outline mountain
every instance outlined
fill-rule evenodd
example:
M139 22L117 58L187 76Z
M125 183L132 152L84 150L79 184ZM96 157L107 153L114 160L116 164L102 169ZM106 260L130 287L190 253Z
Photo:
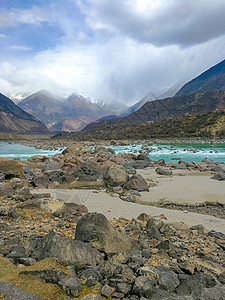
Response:
M51 131L57 131L55 132L62 131L68 131L66 132L78 131L82 130L88 124L96 120L96 118L91 116L81 116L79 117L72 117L64 118L61 123L57 123L53 125L48 129Z
M194 93L201 93L216 90L225 90L225 60L224 60L219 63L201 74L200 75L184 85L176 94L176 96L181 96Z
M93 128L101 128L105 126L113 126L145 123L151 121L156 121L161 119L165 119L171 117L188 115L193 116L206 114L213 111L225 109L225 91L214 91L210 92L204 93L199 93L188 95L168 98L160 100L151 101L146 103L137 111L125 117L110 120L106 120L98 123L92 123L88 125L83 130L93 130Z
M176 83L176 84L172 86L168 89L161 93L158 97L158 99L164 99L166 98L175 96L175 95L181 88L184 84L184 82L180 82Z
M20 108L11 100L2 94L0 94L0 131L3 132L18 132L22 133L29 132L34 132L47 133L48 131L47 127L33 116Z
M45 124L46 124L50 131L76 131L80 130L88 124L108 114L115 114L115 112L120 111L124 109L125 105L117 103L101 104L103 103L93 103L88 99L80 95L75 93L71 94L65 99L59 99L54 95L45 90L41 90L27 97L18 103L18 106L27 112L33 115Z
M31 114L41 121L45 124L61 122L63 117L62 117L64 113L64 108L62 103L54 98L48 91L42 90L40 91L35 93L25 98L25 99L18 103L18 106L27 112Z
M135 112L147 102L150 101L156 100L158 99L156 95L152 92L150 91L145 97L130 107L123 111L120 115L120 117L123 117L129 115L134 112Z
M82 131L75 133L69 136L79 140L109 140L113 139L117 140L130 139L134 139L167 138L173 138L207 137L218 137L225 138L225 110L221 111L217 111L211 112L207 114L195 116L184 116L172 117L157 121L153 122L148 122L144 124L136 124L112 126L105 126L101 128L96 128L91 131Z

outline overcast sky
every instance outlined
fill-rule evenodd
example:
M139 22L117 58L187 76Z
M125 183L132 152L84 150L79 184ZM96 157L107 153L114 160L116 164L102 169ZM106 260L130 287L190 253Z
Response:
M225 58L225 0L97 0L0 0L0 92L9 95L29 94L41 89L46 89L59 95L74 91L94 99L120 101L131 103L139 100L150 91L162 91L181 81L189 80Z

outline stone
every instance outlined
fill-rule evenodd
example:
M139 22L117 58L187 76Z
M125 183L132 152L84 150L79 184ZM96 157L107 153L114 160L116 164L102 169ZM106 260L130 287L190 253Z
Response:
M108 253L115 253L121 251L127 251L132 248L132 244L129 238L115 229L106 218L103 214L97 213L85 214L79 221L78 221L75 234L75 239L85 242L89 242L95 248L101 251Z
M5 282L0 282L0 295L4 295L3 299L6 300L42 300L42 298L30 293L23 290L13 284Z
M212 179L220 181L224 181L225 179L225 172L223 171L216 173L210 178Z
M172 175L172 171L170 169L163 167L157 167L155 171L156 171L157 174L162 175L166 175L167 176Z
M162 241L162 237L158 229L156 228L158 227L153 226L149 229L147 229L147 235L149 239L155 239L160 241L161 239Z
M23 271L18 274L25 275L26 275L38 277L44 279L46 283L51 283L56 284L61 280L66 277L66 274L64 272L57 270L35 270L31 271Z
M135 277L133 272L131 268L127 265L125 264L115 263L107 261L108 262L106 262L100 266L99 270L102 276L107 279L114 278L120 279L125 283L132 283L135 281Z
M160 274L158 269L154 267L150 266L144 266L142 267L141 267L139 271L140 273L140 275L144 276L151 280L155 280L158 279Z
M201 289L204 288L208 288L212 287L216 285L216 280L211 276L207 274L203 273L197 273L192 276L188 276L187 279L181 281L181 283L177 289L177 293L180 295L185 295L198 294Z
M172 271L160 271L159 275L158 284L160 289L163 289L170 292L174 292L178 286L179 286L180 282L177 275Z
M143 191L149 191L148 183L146 181L141 175L134 175L134 177L133 175L127 183L126 181L125 188L129 190L132 190L130 189L135 190L136 190L140 192Z
M198 299L201 300L224 300L225 294L225 285L216 285L216 286L209 288L204 288L201 293Z
M153 294L153 284L155 283L148 278L144 276L138 276L135 281L135 282L133 286L132 292L140 297L142 296L147 298L148 299L152 299L150 298Z
M87 295L81 298L81 300L102 300L103 298L101 296L93 294L88 294L90 295Z
M0 182L3 182L5 179L5 174L1 173L0 174Z
M28 249L30 256L39 260L49 257L54 257L63 264L68 265L74 265L78 267L88 265L95 265L100 263L103 259L101 254L95 249L90 246L90 245L77 240L73 240L64 236L60 236L59 234L54 233L50 233L45 236L32 241Z
M64 205L59 209L55 211L53 215L60 218L66 218L68 219L74 216L79 216L84 213L88 213L88 211L87 207L83 205L79 205L75 203L64 203Z
M70 277L68 278L64 278L58 282L58 284L66 293L67 294L72 297L77 297L81 294L82 290L82 287L78 279L79 278L74 277Z
M8 213L8 217L13 219L14 220L18 220L21 216L21 214L17 212L15 208L13 207L11 208L10 208Z
M101 292L101 294L106 297L108 298L112 295L115 290L115 288L110 287L110 286L106 284L102 287Z
M126 283L118 283L116 287L116 288L119 293L123 293L125 295L129 294L131 290L131 285Z
M48 159L46 156L38 155L35 155L31 156L28 160L29 162L34 163L41 163Z
M87 267L87 268L82 270L78 273L78 277L81 279L82 283L86 285L88 287L94 286L97 282L101 282L103 279L102 275L96 267Z
M105 183L109 186L113 187L117 186L121 186L126 183L129 179L129 177L128 172L126 168L120 165L111 165L107 170L104 179Z
M222 232L217 232L213 230L212 229L209 233L208 231L208 235L213 237L216 238L220 239L221 240L225 240L225 234L221 233Z

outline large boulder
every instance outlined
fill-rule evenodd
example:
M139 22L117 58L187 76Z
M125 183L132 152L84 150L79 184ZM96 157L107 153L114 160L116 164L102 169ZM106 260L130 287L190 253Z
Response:
M130 250L132 246L131 242L128 237L117 231L110 223L103 214L97 213L92 213L84 215L78 222L76 228L75 239L80 240L84 242L89 242L95 248L101 251L108 253L113 253L121 251L125 251Z
M104 171L100 165L94 161L90 161L92 160L81 163L79 166L78 166L72 169L69 173L70 176L71 174L75 178L80 181L93 181L102 180L104 175Z
M5 175L5 179L10 179L15 177L19 178L23 178L25 174L24 175L24 171L23 167L18 161L5 158L0 158L0 173L2 173Z
M172 171L170 169L163 167L157 167L156 170L155 170L157 174L162 175L167 175L165 176L169 175L172 175Z
M21 289L13 284L5 282L0 282L0 298L6 300L41 300L42 298L27 292ZM1 298L1 296L2 294L3 298Z
M82 266L87 265L94 265L99 264L103 260L102 256L99 251L91 247L90 245L77 240L73 240L64 236L60 236L59 234L53 233L49 233L49 234L36 240L32 241L29 247L30 256L40 260L46 258L50 257L54 257L63 264L68 265Z
M104 179L105 179L105 183L109 186L120 186L126 183L129 179L129 177L128 172L126 168L120 165L111 165L107 170Z

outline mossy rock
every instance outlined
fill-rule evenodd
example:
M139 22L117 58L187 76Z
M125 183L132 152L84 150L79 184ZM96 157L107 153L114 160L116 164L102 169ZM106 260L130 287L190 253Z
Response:
M13 177L23 178L25 174L22 166L18 161L5 158L0 158L0 173L4 173L5 174L5 178L8 179L15 178Z

